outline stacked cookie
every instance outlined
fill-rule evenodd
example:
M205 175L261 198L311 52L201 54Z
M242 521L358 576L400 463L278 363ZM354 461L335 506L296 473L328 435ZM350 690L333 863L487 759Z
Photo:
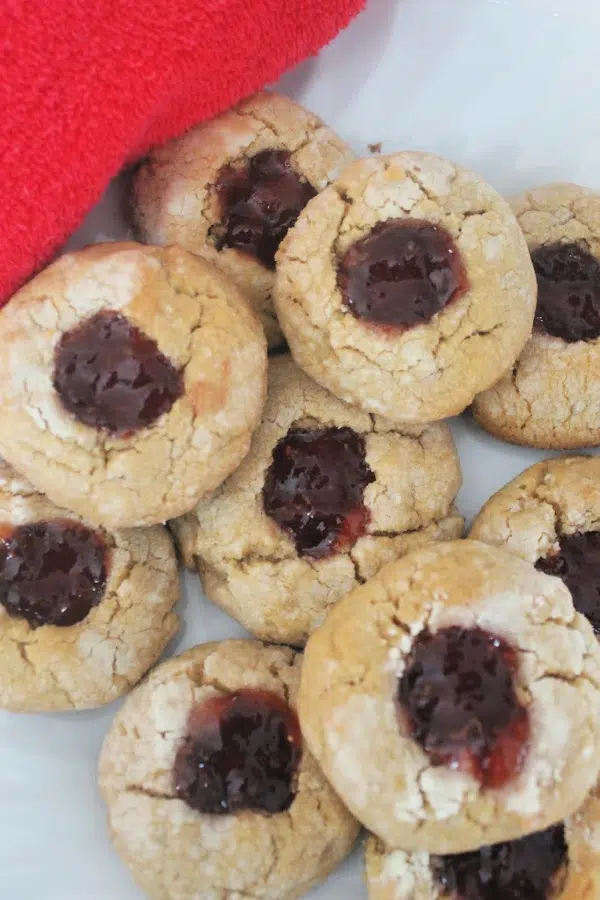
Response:
M567 898L600 896L597 795L594 790L600 769L600 651L590 623L576 610L566 585L516 556L474 540L432 545L384 567L371 581L343 600L307 645L300 695L300 718L306 741L341 798L374 836L367 843L366 858L369 897L402 900L503 900L514 897Z
M128 691L157 660L178 626L173 608L180 594L175 548L164 524L168 517L188 511L206 492L215 488L242 461L263 408L266 372L266 345L262 330L239 290L213 267L179 248L148 248L134 244L101 245L61 257L13 297L0 316L0 422L2 463L0 470L0 611L3 623L0 702L5 708L30 711L91 708L110 701Z
M372 900L570 900L600 897L599 717L600 543L600 459L581 456L543 461L530 468L490 499L474 522L469 540L431 545L383 568L368 583L345 598L307 644L299 702L300 718L306 741L346 805L373 834L366 843L366 879Z
M489 502L464 542L462 518L454 505L462 474L447 419L471 406L482 425L502 438L538 446L573 447L597 442L598 424L594 354L600 327L599 208L596 196L568 184L533 192L512 207L474 173L430 153L406 152L360 160L315 116L283 97L263 93L151 154L133 174L131 208L138 243L100 245L63 256L19 291L0 317L0 600L5 632L0 657L0 704L16 711L96 707L128 692L156 661L176 629L177 571L173 536L185 565L198 570L206 596L237 619L255 639L202 645L158 667L126 700L105 741L99 772L114 843L147 894L157 900L293 900L324 879L351 849L361 824L368 828L367 879L373 900L593 900L600 895L596 874L600 727L600 501L598 464L587 457L539 464Z

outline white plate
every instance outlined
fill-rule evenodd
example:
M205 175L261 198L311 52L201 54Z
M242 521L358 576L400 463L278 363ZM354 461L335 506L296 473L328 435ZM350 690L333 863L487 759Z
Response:
M471 167L509 194L552 179L572 179L600 189L600 68L597 63L597 36L600 29L600 4L595 0L371 0L368 10L318 58L306 62L282 80L282 89L317 112L363 155L370 143L382 142L384 152L411 147L435 150ZM100 712L29 717L0 714L0 900L141 900L142 896L109 845L104 810L96 792L95 769L101 741L115 711L115 706ZM542 455L494 442L467 418L454 424L466 479L460 498L461 509L469 519L491 493ZM200 642L242 634L240 627L202 598L197 577L184 576L183 629L171 650L178 651ZM118 188L112 188L73 239L73 246L124 234L118 211ZM322 888L312 895L313 900L357 900L366 896L358 853Z

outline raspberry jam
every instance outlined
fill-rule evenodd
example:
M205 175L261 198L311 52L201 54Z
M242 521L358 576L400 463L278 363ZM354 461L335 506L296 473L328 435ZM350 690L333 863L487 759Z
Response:
M328 556L354 544L357 539L365 533L369 520L369 512L364 503L364 489L376 479L366 461L365 439L351 429L345 428L293 429L274 447L272 463L267 471L263 492L264 511L293 539L298 554L315 558Z
M399 680L397 698L401 712L406 719L413 737L428 755L434 765L446 765L469 773L485 787L498 788L508 783L521 770L527 748L530 728L528 712L517 699L514 682L517 665L516 651L504 640L479 628L466 629L453 626L433 633L425 630L415 639L403 673Z
M350 247L340 262L338 274L338 282L344 302L356 318L391 329L405 329L428 322L449 303L458 299L468 288L468 280L461 254L452 237L445 229L430 222L407 218L382 222L375 226L367 236Z
M259 260L269 269L275 270L275 254L281 242L306 205L317 193L314 188L294 171L291 162L291 154L287 151L267 150L253 156L242 166L228 166L221 172L216 187L221 203L221 225L214 229L218 248L228 247L245 251Z
M296 788L296 776L302 753L302 741L297 716L287 703L271 692L260 690L242 690L232 694L213 698L196 707L190 717L187 734L177 752L174 770L176 794L192 808L204 814L225 814L248 810L276 813L288 810L294 799Z
M108 552L102 537L97 533L74 521L53 520L34 523L0 530L0 602L11 616L23 618L34 628L45 625L70 626L82 621L101 600L106 587L108 564Z
M592 531L581 533L561 536L559 540L559 551L551 556L536 561L536 568L544 573L560 577L571 593L575 608L589 620L596 634L600 634L600 532Z
M551 900L555 895L555 887L558 873L568 860L568 854L563 825L559 824L517 840L483 847L479 851L448 856L431 856L430 863L433 875L442 892L443 900L529 900Z
M569 342L590 341L600 337L600 262L583 244L571 243L543 244L533 250L531 256L538 283L538 298L535 320L536 329Z
M84 425L104 430L116 436L125 437L152 424L163 414L169 411L176 400L184 394L183 375L160 351L156 343L119 313L106 310L99 312L64 334L58 344L55 354L53 384L65 409Z

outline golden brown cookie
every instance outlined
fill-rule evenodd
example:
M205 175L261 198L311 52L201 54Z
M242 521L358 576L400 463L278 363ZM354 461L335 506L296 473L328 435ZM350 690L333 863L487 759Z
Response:
M369 900L454 900L458 897L479 898L483 900L508 900L512 898L536 898L551 900L600 900L600 802L597 788L588 797L581 809L568 819L546 829L510 842L488 846L472 852L455 856L437 856L424 852L409 852L389 850L378 839L371 837L366 844L366 875Z
M152 152L139 168L133 182L132 205L135 224L142 239L152 244L177 244L216 263L242 286L260 317L271 348L283 340L274 312L272 298L276 251L280 241L308 200L331 182L354 157L349 148L314 115L284 96L264 91L242 102L239 106L210 121L196 126L183 136Z
M600 650L587 619L575 612L569 593L559 579L542 574L528 563L501 550L472 540L430 545L382 568L376 576L342 600L307 644L299 702L304 737L336 791L361 822L391 847L441 854L464 852L540 830L575 812L596 781L600 760L596 751L600 734Z
M237 288L209 264L178 248L151 248L133 244L107 244L64 255L24 287L0 313L0 453L56 503L73 510L88 521L112 528L154 524L187 511L235 469L248 450L252 432L260 419L266 386L266 348L261 327Z
M222 900L251 897L260 900L295 900L326 877L352 848L359 827L328 784L302 740L295 711L302 657L288 648L270 647L254 641L228 641L202 645L161 665L126 701L105 740L100 763L100 787L108 808L110 830L115 846L148 896L156 900Z
M330 186L308 204L279 248L275 298L280 323L297 363L318 382L344 400L397 422L420 424L460 413L481 390L494 384L518 356L530 334L535 304L535 278L523 236L507 203L488 185L460 166L428 153L407 152L356 161Z
M545 460L527 469L494 495L484 506L472 526L471 537L503 548L535 564L541 571L561 577L571 593L576 609L588 618L596 633L600 632L600 457L575 456Z
M262 422L254 436L250 452L240 467L215 493L201 501L193 512L172 523L186 563L199 569L207 597L224 608L256 636L268 640L301 646L342 596L375 573L382 564L432 540L450 539L462 536L463 521L452 505L461 482L460 465L448 426L398 426L344 404L305 376L287 356L271 359L268 399Z
M600 445L600 194L572 184L558 183L533 190L514 201L513 207L530 249L538 281L539 294L533 334L516 363L494 387L476 398L473 407L475 417L484 428L503 440L539 448L571 449Z
M178 619L173 609L179 595L179 580L173 544L166 529L161 526L112 532L90 529L77 516L55 506L0 459L0 708L18 711L55 711L92 708L111 702L127 692L156 661L177 629Z

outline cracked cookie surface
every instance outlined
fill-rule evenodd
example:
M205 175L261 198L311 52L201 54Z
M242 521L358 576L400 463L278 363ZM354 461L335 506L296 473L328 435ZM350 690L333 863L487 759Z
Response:
M501 550L472 540L430 545L382 568L371 580L344 598L307 644L298 706L304 737L337 792L361 822L391 847L445 854L465 852L541 830L580 807L598 775L597 743L600 736L600 651L588 621L574 610L569 593L559 579L543 575L528 563ZM396 701L397 685L419 636L427 629L434 634L453 627L480 628L508 642L515 649L518 666L513 680L518 699L527 711L531 727L522 770L501 788L485 787L466 770L435 764L412 736Z
M484 900L508 900L517 897L531 897L535 900L600 900L600 794L597 786L576 813L552 828L554 843L563 842L562 852L550 847L551 857L543 861L546 871L540 871L540 847L533 844L528 852L521 846L521 865L515 873L512 883L508 872L502 873L501 862L509 862L510 850L498 853L496 858L499 865L495 867L489 848L483 848L484 887L479 895ZM445 890L439 879L439 859L424 851L410 852L389 850L378 838L369 837L365 849L366 875L369 900L463 900L463 894ZM469 900L478 896L473 890L476 882L472 874L469 884L471 892L466 895ZM469 861L471 873L476 870L477 860ZM496 887L489 875L497 877ZM450 871L454 861L450 858Z
M529 468L490 498L474 521L470 536L475 539L501 547L535 564L544 571L562 577L572 594L575 607L588 618L597 634L600 630L600 457L573 456L545 460Z
M110 528L155 524L190 510L201 496L212 490L235 469L248 450L252 432L261 416L266 383L266 348L261 326L236 287L211 265L178 248L151 248L133 244L98 245L61 257L16 294L0 315L0 452L56 503L73 510L88 521ZM64 339L98 315L114 314L141 332L147 344L154 342L165 364L177 371L184 391L157 419L130 434L114 433L82 422L63 403L55 384L57 348L64 346ZM72 364L64 370L72 375ZM101 375L106 378L106 362Z
M156 661L177 629L178 620L173 608L179 596L179 579L174 548L167 530L160 525L150 528L98 533L106 548L106 581L101 595L84 618L73 625L30 625L26 618L9 614L4 605L0 604L1 635L0 648L0 707L16 711L55 711L92 708L108 703L128 692ZM80 524L80 520L71 513L57 507L5 463L0 460L0 533L4 537L14 529L36 523L53 522ZM8 565L0 569L0 580L6 578Z
M250 632L264 639L301 646L333 606L349 591L372 576L382 565L429 541L450 539L462 536L463 520L451 506L461 483L460 466L450 431L446 425L402 427L344 404L312 381L286 356L271 359L268 396L262 422L256 431L249 454L238 469L214 494L201 501L194 511L172 523L186 564L198 566L206 595L240 621ZM360 535L337 552L318 558L298 552L292 537L265 512L264 487L276 447L297 429L346 429L364 442L365 460L371 474L363 494L366 525ZM299 485L304 497L307 492L306 483Z
M523 236L507 203L493 189L465 169L429 153L405 152L354 162L331 186L309 202L278 251L275 301L280 322L297 363L318 382L344 400L398 422L423 423L460 413L481 390L494 384L521 351L531 331L535 302L535 277ZM350 249L392 221L443 230L462 259L468 285L427 322L403 329L379 328L357 318L345 304L340 286L340 265ZM396 267L385 262L378 270L390 289L399 287L394 282L415 277L412 264L398 279ZM427 290L447 283L448 272L433 271Z
M599 445L600 439L600 338L569 341L536 328L516 363L496 385L476 398L473 407L475 417L484 428L497 437L518 444L545 449L573 449ZM571 244L600 261L600 194L571 183L557 183L533 190L514 200L513 208L532 254L540 247ZM596 287L600 292L600 281L596 280Z
M143 888L153 900L246 900L295 900L325 878L350 850L357 836L358 826L326 781L314 759L304 746L298 769L295 798L287 811L270 815L249 810L217 816L198 813L174 795L173 768L177 752L187 732L190 711L198 705L243 690L269 691L295 709L302 657L288 648L270 647L254 641L229 641L202 645L161 665L127 700L105 740L100 762L100 787L108 808L110 829L115 846Z
M220 116L189 131L183 136L154 151L141 165L134 179L132 201L135 224L142 239L153 244L177 244L215 263L240 284L260 317L271 347L281 344L283 339L274 311L272 297L274 277L273 267L266 265L255 255L223 241L224 222L223 191L219 191L219 181L224 169L231 168L234 172L260 154L276 151L289 154L289 165L301 182L317 192L327 186L354 157L349 148L314 115L284 96L262 91ZM257 217L261 217L267 206L277 202L277 179L270 178L264 202L252 203L250 226L258 227ZM285 225L293 220L293 210L285 209ZM248 232L248 220L238 230Z

